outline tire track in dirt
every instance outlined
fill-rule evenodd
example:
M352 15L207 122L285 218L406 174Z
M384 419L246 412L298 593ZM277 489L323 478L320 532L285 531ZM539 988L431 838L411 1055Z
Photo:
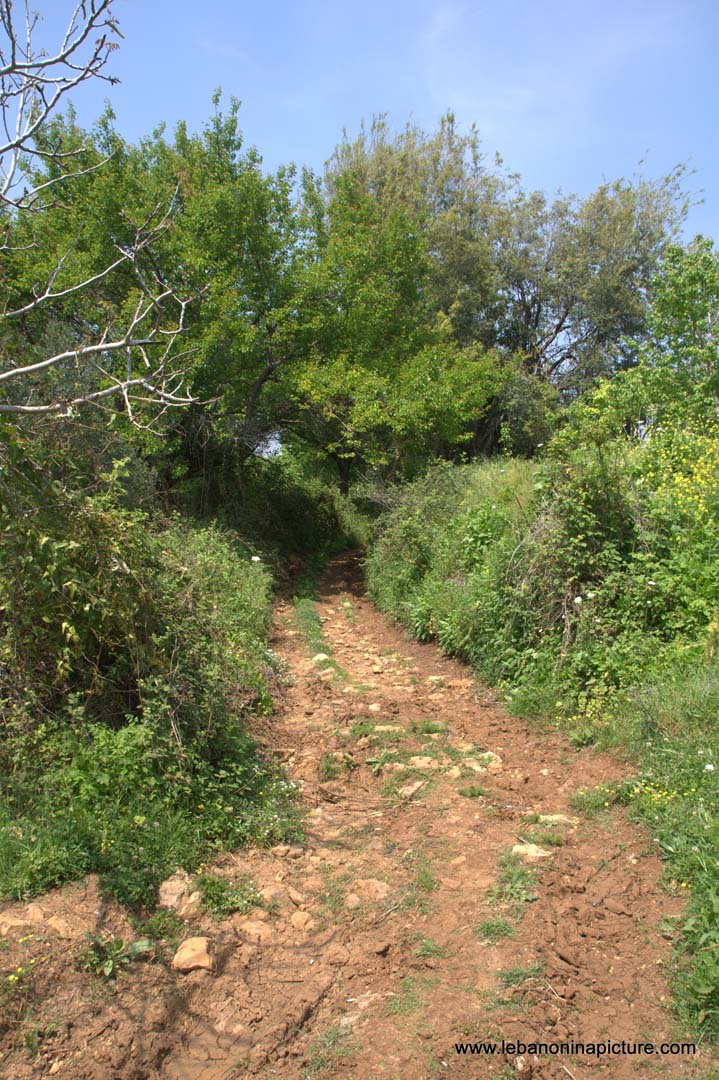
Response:
M695 1058L609 1058L459 1057L455 1042L503 1038L507 1041L668 1041L674 1036L666 977L671 945L661 936L661 920L680 914L680 901L660 889L661 866L648 838L617 809L590 820L577 817L570 805L572 793L622 776L622 766L609 756L572 748L555 730L541 731L511 717L462 665L443 657L434 646L410 642L364 596L358 555L334 558L323 577L316 609L339 672L310 657L291 602L277 606L273 648L283 657L289 674L282 713L261 725L260 737L301 786L309 814L306 844L224 855L212 872L250 874L265 897L266 907L218 921L205 915L192 921L187 934L205 933L215 941L216 971L179 975L159 965L137 965L105 1000L88 1002L60 987L73 1028L49 1072L49 1056L21 1069L13 1056L9 1077L59 1076L61 1080L231 1080L242 1076L282 1080L414 1080L435 1077L530 1077L537 1080L703 1076L716 1058L706 1050ZM38 900L47 928L50 909L70 913L74 886ZM544 849L537 861L507 853L529 843ZM121 913L111 911L115 933L127 933ZM97 902L92 883L84 885L88 910Z

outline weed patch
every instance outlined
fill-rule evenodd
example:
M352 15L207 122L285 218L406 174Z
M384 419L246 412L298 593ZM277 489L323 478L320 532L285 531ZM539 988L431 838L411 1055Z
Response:
M416 979L408 976L401 980L399 992L391 996L388 1000L387 1008L389 1013L396 1016L407 1016L418 1010L421 1006L421 1000Z
M244 875L230 880L226 878L204 872L197 875L197 888L200 893L203 908L217 918L223 918L235 913L245 914L255 907L263 906L263 900L250 876Z
M419 943L415 951L416 956L424 958L440 958L447 956L447 949L439 945L431 938L420 937Z
M505 987L519 987L529 980L536 977L541 974L542 968L541 962L525 967L518 966L499 973L499 977L501 984Z
M415 908L425 915L431 910L431 895L439 886L439 882L433 873L431 863L426 856L413 853L406 859L414 872L413 877L403 893L402 908Z
M505 905L510 908L516 917L520 917L523 912L524 905L537 899L535 890L536 876L536 871L524 863L520 857L507 852L501 858L497 880L488 893L488 899L492 904Z
M108 979L114 979L126 967L134 961L153 952L153 943L149 938L139 939L126 944L123 940L86 933L89 943L87 950L79 957L79 964L84 969Z
M490 919L483 921L474 928L474 933L479 939L493 944L501 940L515 937L515 931L513 925L508 919L498 918Z
M153 905L159 883L178 866L193 867L216 850L255 841L272 843L301 831L295 789L276 766L264 762L243 727L243 714L270 707L265 678L271 665L264 643L269 611L269 574L230 533L173 522L162 530L149 530L145 516L110 508L100 499L76 506L77 532L72 542L65 536L66 522L46 519L44 538L29 530L21 543L38 545L24 578L15 576L11 586L0 571L0 605L5 613L0 632L0 681L10 674L12 687L0 686L3 737L0 743L0 897L23 899L93 871L99 874L103 891L133 908ZM22 653L26 657L24 673L13 676L5 661ZM119 565L101 584L92 577L98 567ZM44 605L45 619L30 627L26 615ZM7 598L27 605L16 619L7 606ZM42 578L48 556L55 570Z
M311 1047L309 1064L304 1074L304 1080L313 1080L324 1072L332 1069L341 1061L354 1053L355 1045L348 1031L338 1026L329 1028L316 1039Z

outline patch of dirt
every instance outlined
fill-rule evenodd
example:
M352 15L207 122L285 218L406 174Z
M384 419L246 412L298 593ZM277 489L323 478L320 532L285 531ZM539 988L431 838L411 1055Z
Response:
M23 967L18 989L2 1000L0 1076L21 1080L57 1075L62 1080L227 1080L241 1076L299 1080L415 1080L433 1077L615 1078L700 1076L717 1060L704 1048L694 1057L543 1057L522 1054L458 1056L454 1043L504 1038L505 1042L669 1042L674 1038L666 976L671 946L662 934L664 920L681 914L681 901L660 888L661 866L648 838L615 809L590 820L570 809L572 793L623 776L623 765L610 756L572 748L563 736L513 719L464 667L443 657L435 647L411 642L364 598L359 558L350 554L334 560L325 575L317 608L337 671L311 659L288 601L277 604L274 645L292 673L281 714L259 734L300 785L309 811L307 844L241 852L219 859L217 873L249 872L271 905L241 917L188 919L186 937L207 935L215 947L215 970L179 974L171 969L172 949L159 947L153 962L135 962L109 983L77 968L86 931L136 937L120 909L100 902L93 879L41 897L33 905L7 904L0 909L0 968L3 977Z

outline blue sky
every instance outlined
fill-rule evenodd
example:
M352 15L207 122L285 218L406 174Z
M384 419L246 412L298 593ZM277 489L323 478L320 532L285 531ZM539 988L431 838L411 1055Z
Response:
M247 142L257 145L269 168L290 160L320 169L345 128L354 133L361 119L383 111L398 128L409 118L428 129L450 108L462 126L477 123L488 158L499 152L511 170L520 172L528 186L585 194L607 179L633 174L643 158L645 174L658 177L682 161L697 171L688 185L705 203L692 209L687 230L719 238L719 158L716 59L719 52L719 4L714 0L561 0L385 0L351 4L337 1L250 3L219 0L115 0L124 39L111 67L123 82L113 89L87 86L77 100L82 122L93 118L109 95L123 135L134 140L164 120L171 126L183 118L195 129L210 115L213 88L242 99L241 119ZM35 6L52 11L46 30L70 0L39 0Z

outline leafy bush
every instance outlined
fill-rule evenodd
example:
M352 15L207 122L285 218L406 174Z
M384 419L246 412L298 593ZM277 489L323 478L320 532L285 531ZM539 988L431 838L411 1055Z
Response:
M548 461L536 467L504 462L438 470L408 488L399 506L387 515L368 559L369 587L377 602L421 637L435 637L446 651L467 659L489 682L503 687L511 707L519 713L553 718L566 727L574 744L624 745L640 763L636 780L614 793L602 792L602 804L620 797L651 829L662 850L673 887L688 890L690 912L679 938L692 963L679 962L680 998L693 1020L719 1033L719 934L716 923L719 887L715 850L719 827L719 764L717 644L719 640L719 538L715 529L719 502L719 440L708 430L685 429L654 432L641 442L618 439L573 449L560 439Z
M255 907L262 906L263 900L249 875L241 875L231 880L211 874L201 873L196 880L204 908L216 917L221 918L237 912L245 914Z
M275 453L267 457L245 455L240 461L221 455L215 467L199 477L188 477L177 486L175 501L186 512L196 516L214 515L265 551L277 562L284 558L319 551L337 551L364 543L368 535L368 512L352 499L339 494L335 479L326 465L294 449Z
M235 534L213 525L200 527L181 519L152 520L140 511L119 506L108 475L104 491L82 494L37 469L17 445L6 444L5 467L12 472L13 486L0 487L2 545L0 556L0 775L3 799L0 839L0 894L23 897L96 869L109 892L133 906L151 901L158 883L178 865L191 865L213 846L238 845L252 838L270 842L297 831L292 788L259 755L243 724L248 711L269 708L267 677L272 671L265 641L269 612L270 573Z

